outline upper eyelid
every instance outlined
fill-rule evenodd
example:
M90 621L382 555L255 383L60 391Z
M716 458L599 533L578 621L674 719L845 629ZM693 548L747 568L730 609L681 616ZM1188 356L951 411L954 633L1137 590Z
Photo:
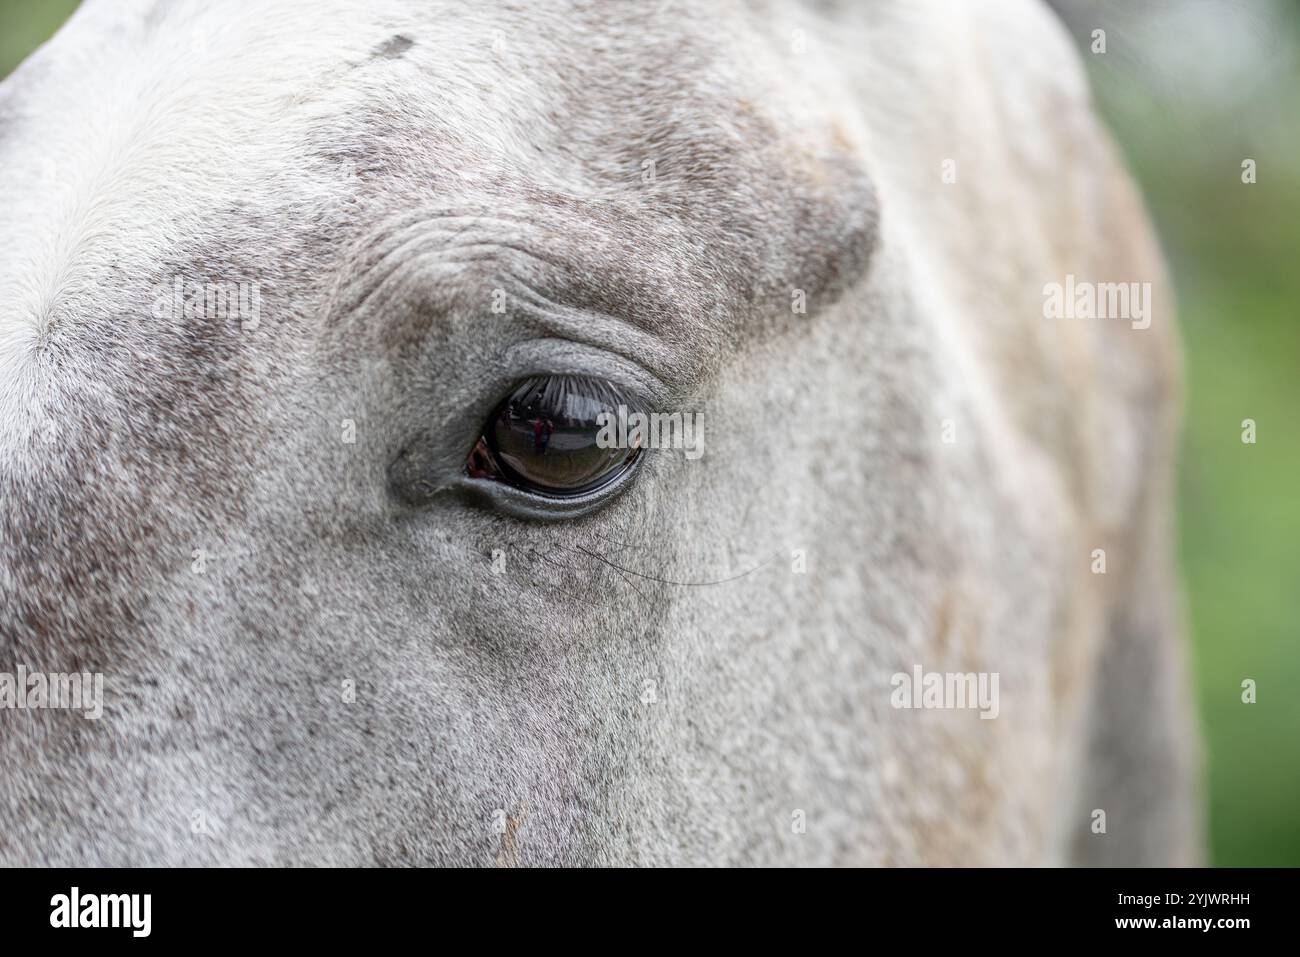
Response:
M507 366L518 370L515 383L534 376L571 375L607 381L649 411L663 407L671 402L673 390L642 363L622 353L592 346L588 343L571 339L547 336L517 342L506 350Z
M623 318L580 306L547 299L530 290L515 296L514 305L518 319L542 333L544 338L573 342L620 357L649 372L660 388L674 377L674 367L679 364L673 351L659 336ZM502 284L508 297L516 287L508 277Z

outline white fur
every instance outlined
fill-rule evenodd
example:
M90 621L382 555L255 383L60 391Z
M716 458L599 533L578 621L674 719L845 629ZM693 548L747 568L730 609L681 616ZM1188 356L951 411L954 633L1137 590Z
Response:
M1193 734L1187 717L1167 514L1179 390L1171 305L1143 210L1095 120L1074 54L1048 13L1029 1L596 5L329 0L152 3L90 2L0 90L0 583L0 666L105 672L105 718L88 729L57 713L0 713L0 862L28 863L1179 863L1199 853ZM543 524L452 494L482 421L512 381L540 369L608 377L674 411L704 411L709 447L699 460L652 454L627 492L589 516ZM149 316L152 285L173 275L260 283L264 317L256 330L161 326ZM1044 320L1039 291L1068 273L1156 284L1153 327ZM999 716L891 708L890 675L914 668L1000 674ZM487 308L497 287L518 307L504 317ZM1089 833L1093 808L1108 809L1109 833ZM1088 572L1097 547L1110 555L1106 577ZM808 294L808 314L791 313L792 290Z

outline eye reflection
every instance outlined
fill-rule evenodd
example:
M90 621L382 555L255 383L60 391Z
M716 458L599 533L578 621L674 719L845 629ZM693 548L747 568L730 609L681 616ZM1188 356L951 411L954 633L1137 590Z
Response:
M465 471L472 477L497 479L539 494L560 497L584 494L611 482L627 468L639 453L638 448L601 448L597 440L602 428L598 417L603 411L617 416L619 406L632 404L609 382L589 377L568 375L536 376L521 382L496 409L469 458Z

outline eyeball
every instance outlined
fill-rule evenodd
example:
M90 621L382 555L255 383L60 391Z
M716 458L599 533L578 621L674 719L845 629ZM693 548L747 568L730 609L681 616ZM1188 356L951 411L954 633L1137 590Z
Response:
M620 448L610 441L603 414L618 417L620 405L626 409L633 404L612 384L602 379L572 375L533 376L521 382L497 406L470 455L465 471L470 477L495 479L544 498L565 498L587 495L614 481L629 469L641 451L638 447Z

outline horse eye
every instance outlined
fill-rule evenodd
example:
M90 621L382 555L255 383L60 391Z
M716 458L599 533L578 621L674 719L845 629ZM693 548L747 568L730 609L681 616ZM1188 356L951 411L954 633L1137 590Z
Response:
M552 375L532 377L522 382L497 406L467 462L466 471L471 477L496 479L538 495L560 498L587 494L611 482L631 466L641 449L616 447L617 427L604 427L603 413L609 413L617 424L620 405L625 409L632 404L609 382L584 376Z

